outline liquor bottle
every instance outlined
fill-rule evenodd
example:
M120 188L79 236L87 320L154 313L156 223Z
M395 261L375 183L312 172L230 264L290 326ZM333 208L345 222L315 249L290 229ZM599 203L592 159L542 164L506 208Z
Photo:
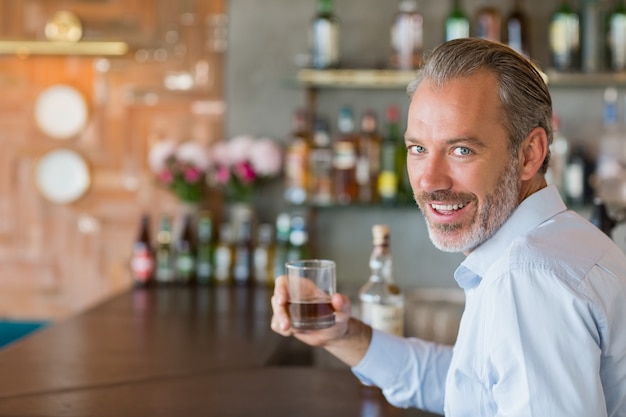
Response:
M319 117L315 121L313 132L313 145L309 157L309 190L308 194L312 203L316 205L329 205L333 199L333 151L331 147L331 138L328 123L326 119Z
M597 179L597 196L606 202L610 203L622 200L622 196L623 180L626 176L626 172L623 167L626 162L624 155L625 148L623 131L621 131L618 120L618 93L617 89L612 87L605 89L603 107L603 128L599 140L596 175Z
M150 216L144 213L141 217L139 231L136 239L134 243L130 264L130 268L133 280L136 286L144 287L151 285L154 278L154 270L155 266L154 253L152 247L150 228Z
M333 11L333 4L332 0L318 0L317 12L312 22L310 33L311 55L311 63L313 68L322 69L336 68L339 64L339 25Z
M398 154L398 143L400 140L399 123L399 109L395 106L388 106L386 113L387 132L383 137L381 144L380 159L380 167L377 182L378 193L383 204L392 204L396 202L398 197L399 177L400 169L398 166L399 159Z
M273 263L275 248L273 238L273 226L268 223L260 223L257 229L257 235L256 244L254 248L253 260L254 266L254 277L256 285L272 287L274 283L274 276Z
M310 253L308 229L306 220L304 216L299 214L296 214L291 217L289 237L289 243L287 253L287 260L297 260L309 258Z
M559 116L555 114L553 117L553 127L554 131L552 144L550 146L550 154L549 167L546 176L548 183L553 184L557 187L562 197L566 198L565 189L565 172L570 150L569 142L567 138L563 133L561 127L561 120Z
M475 37L486 39L498 42L500 42L502 38L502 17L498 8L493 5L491 0L484 0L484 4L478 8L475 17Z
M470 23L466 14L461 5L461 0L453 0L453 6L445 21L445 40L447 41L460 38L465 38L470 36Z
M181 232L177 238L175 244L175 282L182 284L190 284L195 280L196 260L196 246L193 235L193 216L188 212L183 219L183 224Z
M158 284L168 284L173 282L175 277L174 264L174 253L172 245L172 232L171 217L168 215L163 215L160 220L159 229L157 235L156 264L155 279Z
M611 69L614 71L622 71L626 70L626 6L624 0L617 0L615 7L611 12L608 19L608 42L610 62Z
M199 285L207 285L212 283L214 271L213 264L213 227L211 215L208 211L204 211L199 214L197 237L196 271L196 280Z
M567 203L573 207L580 207L584 205L586 198L585 194L587 177L587 164L585 150L582 145L576 145L567 162L565 174L565 191Z
M236 285L244 286L249 285L253 282L253 254L252 231L252 218L249 216L244 216L239 222L236 232L236 237L234 247L232 272L233 280Z
M342 205L353 203L358 199L358 189L356 180L357 140L353 111L350 107L345 106L340 109L338 117L338 134L333 144L333 174L334 198L337 203Z
M272 274L274 279L282 275L285 275L285 263L287 260L289 241L291 222L291 217L288 213L282 212L277 215L275 225L275 249L272 264L273 268L273 272Z
M506 39L508 46L520 53L530 57L530 51L528 43L529 34L528 23L528 19L522 9L522 0L515 0L512 10L508 16L506 22Z
M232 285L232 266L234 255L232 225L228 221L220 224L218 241L214 251L214 280L217 285Z
M361 288L359 295L361 306L361 319L376 329L400 336L404 335L404 317L405 301L403 293L393 281L392 268L392 259L390 247L390 231L388 225L377 224L372 227L373 247L369 262L370 276L366 284Z
M552 16L550 24L549 35L550 52L552 57L552 64L557 71L573 71L577 69L579 65L580 43L580 21L579 17L570 4L569 0L562 0L559 6Z
M600 0L584 0L582 5L581 22L582 33L581 42L581 68L584 72L593 73L601 71L605 69L605 56L607 36L606 17L603 11L603 5L600 4Z
M378 200L377 184L377 180L380 167L380 154L381 138L378 132L378 124L376 114L373 110L368 110L364 112L361 121L361 128L358 139L357 153L356 179L358 186L358 201L364 203L371 203Z
M391 39L392 53L391 64L392 68L403 70L408 70L416 68L420 65L423 53L423 17L418 11L417 2L414 0L400 0L398 6L398 10L393 20L391 28Z
M291 204L302 204L307 200L308 178L308 162L312 139L310 133L307 113L303 109L299 109L294 112L292 124L292 128L285 155L285 200Z

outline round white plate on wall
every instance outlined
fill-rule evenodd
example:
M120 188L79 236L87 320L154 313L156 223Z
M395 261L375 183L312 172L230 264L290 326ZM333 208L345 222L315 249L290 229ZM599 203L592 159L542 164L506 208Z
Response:
M78 90L71 86L63 84L57 84L49 87L42 91L37 97L35 102L34 111L35 122L40 130L45 134L53 139L62 140L70 139L80 133L86 126L88 119L88 108L86 100Z
M48 152L41 157L36 165L35 179L38 189L42 196L53 203L64 204L74 202L83 196L89 188L91 183L91 177L89 167L85 159L75 151L68 149L57 149Z

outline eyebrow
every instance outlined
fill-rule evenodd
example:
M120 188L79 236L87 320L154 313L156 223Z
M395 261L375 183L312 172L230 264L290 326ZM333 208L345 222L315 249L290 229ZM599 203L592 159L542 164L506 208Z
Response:
M446 145L470 145L477 148L485 148L486 144L481 139L474 137L468 136L466 137L452 138L445 141ZM405 137L405 143L409 144L416 143L420 142L419 139L412 137Z

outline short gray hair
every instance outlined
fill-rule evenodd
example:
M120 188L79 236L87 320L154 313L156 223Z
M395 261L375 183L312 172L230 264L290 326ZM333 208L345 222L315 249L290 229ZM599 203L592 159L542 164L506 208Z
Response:
M480 70L487 70L496 75L499 83L499 95L502 106L502 118L510 140L509 148L511 155L516 155L523 140L533 128L540 127L547 131L548 145L552 143L553 136L552 123L552 101L547 85L538 69L530 60L503 44L478 38L463 38L446 42L434 49L426 58L415 80L408 85L407 91L411 99L419 84L424 80L428 80L438 86L442 86L451 79L472 75ZM541 172L545 174L549 163L550 154L549 150L541 167Z

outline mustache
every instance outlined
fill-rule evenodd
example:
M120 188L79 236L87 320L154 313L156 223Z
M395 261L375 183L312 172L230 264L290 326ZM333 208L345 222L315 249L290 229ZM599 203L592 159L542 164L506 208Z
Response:
M467 203L476 199L476 197L474 194L464 193L459 193L443 190L432 192L430 193L424 192L414 196L417 203L427 204L435 202L449 202L456 203L460 202Z

